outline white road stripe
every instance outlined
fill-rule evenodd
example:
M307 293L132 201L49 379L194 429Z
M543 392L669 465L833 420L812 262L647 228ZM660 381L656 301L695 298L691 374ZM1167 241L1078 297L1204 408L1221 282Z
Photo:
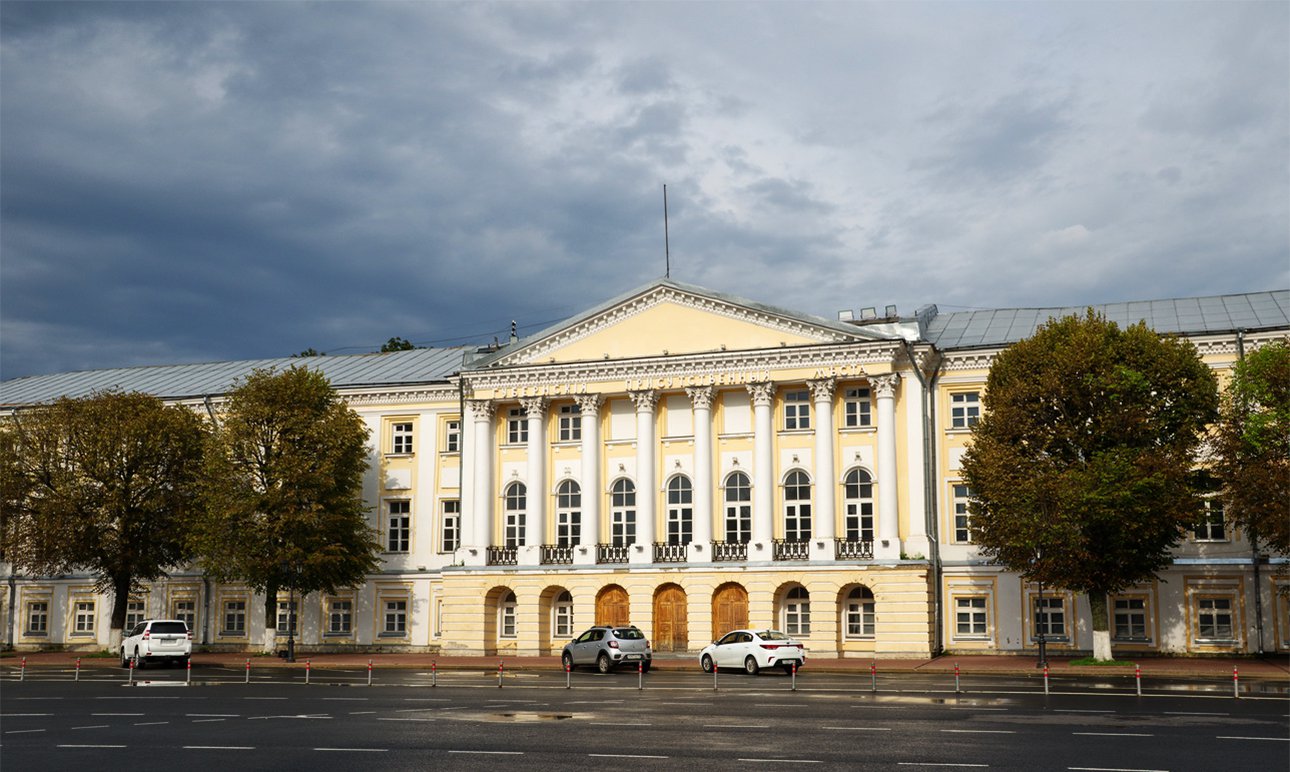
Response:
M988 768L989 764L959 763L918 762L898 762L898 766L921 766L944 767L959 767L982 768Z
M1184 712L1164 711L1164 715L1188 715L1211 716L1228 716L1230 713L1222 712Z
M45 729L28 729L24 730L12 730L4 732L4 734L31 733L38 733L48 731Z
M668 756L654 755L620 754L588 754L589 757L608 758L631 758L654 759L665 759L669 758Z
M719 729L734 728L765 729L767 725L761 724L754 725L746 724L742 725L724 724L712 724L710 725L703 725L703 728L715 728Z
M651 726L652 724L648 723L632 722L591 722L592 725L607 726Z
M892 731L891 728L881 727L851 727L829 726L825 726L821 729L832 730L866 731Z
M470 750L449 750L448 753L463 754L501 755L524 755L524 753L515 751L492 751Z
M55 747L62 748L124 748L128 746L124 745L95 744L60 744Z
M794 759L774 758L739 758L738 760L742 762L757 763L798 763L802 764L819 763L823 763L819 760Z
M1089 713L1094 714L1113 713L1116 711L1110 710L1095 710L1073 709L1055 709L1054 712L1069 713Z
M417 718L413 717L401 718L388 718L382 717L377 719L379 721L391 721L414 722L432 722L437 720L433 718Z
M367 715L376 713L376 711L353 711L348 713L348 715Z
M240 717L240 714L185 714L186 717L195 718L221 718Z
M92 713L91 716L116 717L133 717L144 716L144 713Z
M1135 733L1094 732L1073 732L1072 735L1093 736L1131 737L1150 737L1154 736L1153 734Z
M388 749L382 748L335 748L317 747L312 750L327 752L388 752Z
M1264 740L1273 741L1290 742L1290 738L1280 737L1268 737L1246 736L1218 736L1217 739L1250 740Z
M248 696L241 699L250 700L284 700L288 699L287 697L267 696Z
M207 750L254 750L255 746L198 746L184 745L182 749Z
M326 701L366 701L369 699L365 697L324 697L323 700Z
M71 730L84 729L109 728L109 725L88 725L86 726L80 726L70 727Z
M211 719L197 719L192 721L192 723L199 723L218 722L222 722L226 719L220 718L213 718Z
M997 734L1014 734L1017 732L1013 730L987 730L965 729L942 729L941 732L956 733L974 733Z
M1069 767L1068 770L1084 772L1168 772L1168 770L1152 770L1142 769L1120 768L1098 768L1076 767Z
M55 714L43 713L0 713L0 718L21 717L47 717L52 716Z
M132 725L137 726L143 726L164 725L170 723L166 721L159 721L157 722L137 722Z

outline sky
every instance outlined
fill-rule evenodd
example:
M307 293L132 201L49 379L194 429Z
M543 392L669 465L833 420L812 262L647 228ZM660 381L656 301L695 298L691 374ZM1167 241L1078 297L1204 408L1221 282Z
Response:
M663 185L667 186L671 278L828 319L840 310L894 304L905 316L932 302L943 312L973 308L1067 306L1290 288L1290 2L560 3L4 2L0 4L0 378L85 369L287 356L311 348L331 354L370 352L395 335L425 346L474 344L536 331L665 275Z

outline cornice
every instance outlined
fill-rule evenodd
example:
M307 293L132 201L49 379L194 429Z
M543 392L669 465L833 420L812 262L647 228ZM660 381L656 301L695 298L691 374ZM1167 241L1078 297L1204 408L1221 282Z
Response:
M439 387L427 388L422 386L406 389L385 388L376 390L358 389L350 389L338 390L338 395L343 401L352 406L386 405L413 402L441 402L446 401L457 402L459 395L458 389L450 384Z

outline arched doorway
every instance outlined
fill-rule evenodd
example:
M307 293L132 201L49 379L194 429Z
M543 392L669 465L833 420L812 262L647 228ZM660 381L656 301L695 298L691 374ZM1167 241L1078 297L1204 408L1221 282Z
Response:
M628 593L619 585L609 585L598 593L596 601L596 615L595 624L599 626L626 626L630 624L629 601Z
M712 618L713 622L713 638L716 639L730 630L748 627L749 622L748 611L748 593L740 584L729 583L718 587L713 596Z
M653 627L654 631L654 650L664 652L686 651L688 647L688 626L687 599L685 591L677 585L669 584L661 587L656 591L654 599Z

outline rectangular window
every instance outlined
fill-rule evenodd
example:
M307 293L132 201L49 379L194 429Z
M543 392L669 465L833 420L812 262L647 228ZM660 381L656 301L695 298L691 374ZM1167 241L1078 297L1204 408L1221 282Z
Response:
M40 602L29 602L27 606L25 634L29 636L44 636L48 634L48 623L49 603L41 600Z
M499 611L500 632L499 637L506 638L513 638L517 637L517 628L516 605L514 602L507 602L502 605Z
M196 602L193 600L175 600L172 604L172 618L184 621L190 632L196 631Z
M580 441L581 435L580 405L561 405L558 414L558 431L559 441L565 442Z
M612 512L611 521L611 544L615 547L622 547L631 545L636 542L636 514L634 509L616 509Z
M875 634L875 618L874 603L871 598L848 600L846 621L848 638L872 638Z
M409 454L413 453L413 424L410 422L398 422L391 425L392 444L391 451L394 454Z
M810 394L807 390L786 392L784 398L785 422L784 426L785 430L810 429Z
M141 600L129 600L127 604L127 609L125 619L125 630L131 629L136 625L144 621L146 617L145 612L145 603Z
M954 529L954 540L958 543L971 543L971 527L969 505L969 501L972 494L970 487L964 484L954 484L953 489Z
M246 634L246 616L247 604L243 599L233 601L226 601L223 605L223 627L222 634L228 636L242 636Z
M844 390L844 406L843 425L847 428L859 428L872 426L871 393L869 388L854 388Z
M528 440L528 428L527 417L524 410L517 408L513 408L508 411L507 426L507 436L506 440L507 444L526 444Z
M441 551L447 553L455 552L459 548L460 530L460 501L456 499L442 500L442 520Z
M407 600L386 600L384 604L384 623L382 635L392 637L401 637L406 635L407 629Z
M1195 541L1218 542L1223 542L1228 540L1223 506L1221 500L1215 497L1210 497L1203 500L1200 518L1193 529L1193 537Z
M329 602L326 636L346 636L352 633L352 624L353 604L351 600L334 599Z
M1225 597L1202 597L1197 600L1197 641L1221 641L1225 642L1234 640L1233 611L1233 606L1231 598Z
M1063 597L1045 597L1041 600L1036 595L1033 599L1033 621L1032 638L1037 639L1041 632L1047 640L1067 640L1067 635L1065 624L1065 609Z
M557 605L555 609L555 632L557 638L567 638L572 636L573 629L572 612L572 606L568 604L563 603Z
M1132 642L1144 642L1149 640L1148 634L1147 619L1146 598L1118 598L1114 600L1113 611L1113 637L1115 641Z
M959 637L984 637L988 635L987 599L981 595L976 597L956 597L956 632Z
M410 548L410 502L405 500L387 502L388 516L387 545L387 552L408 552Z
M972 427L979 421L980 413L979 392L963 392L951 395L951 427L957 429L964 429Z
M279 635L287 635L289 631L293 635L297 634L298 618L298 614L295 602L289 600L283 601L279 600L277 604L277 615L276 630Z
M460 420L449 420L445 422L444 451L448 453L455 453L460 452L461 446L461 424Z
M95 634L96 604L92 601L83 601L74 603L74 614L73 635L91 635Z
M556 545L562 548L576 546L581 543L581 522L580 511L573 509L562 509L557 510L556 535Z

